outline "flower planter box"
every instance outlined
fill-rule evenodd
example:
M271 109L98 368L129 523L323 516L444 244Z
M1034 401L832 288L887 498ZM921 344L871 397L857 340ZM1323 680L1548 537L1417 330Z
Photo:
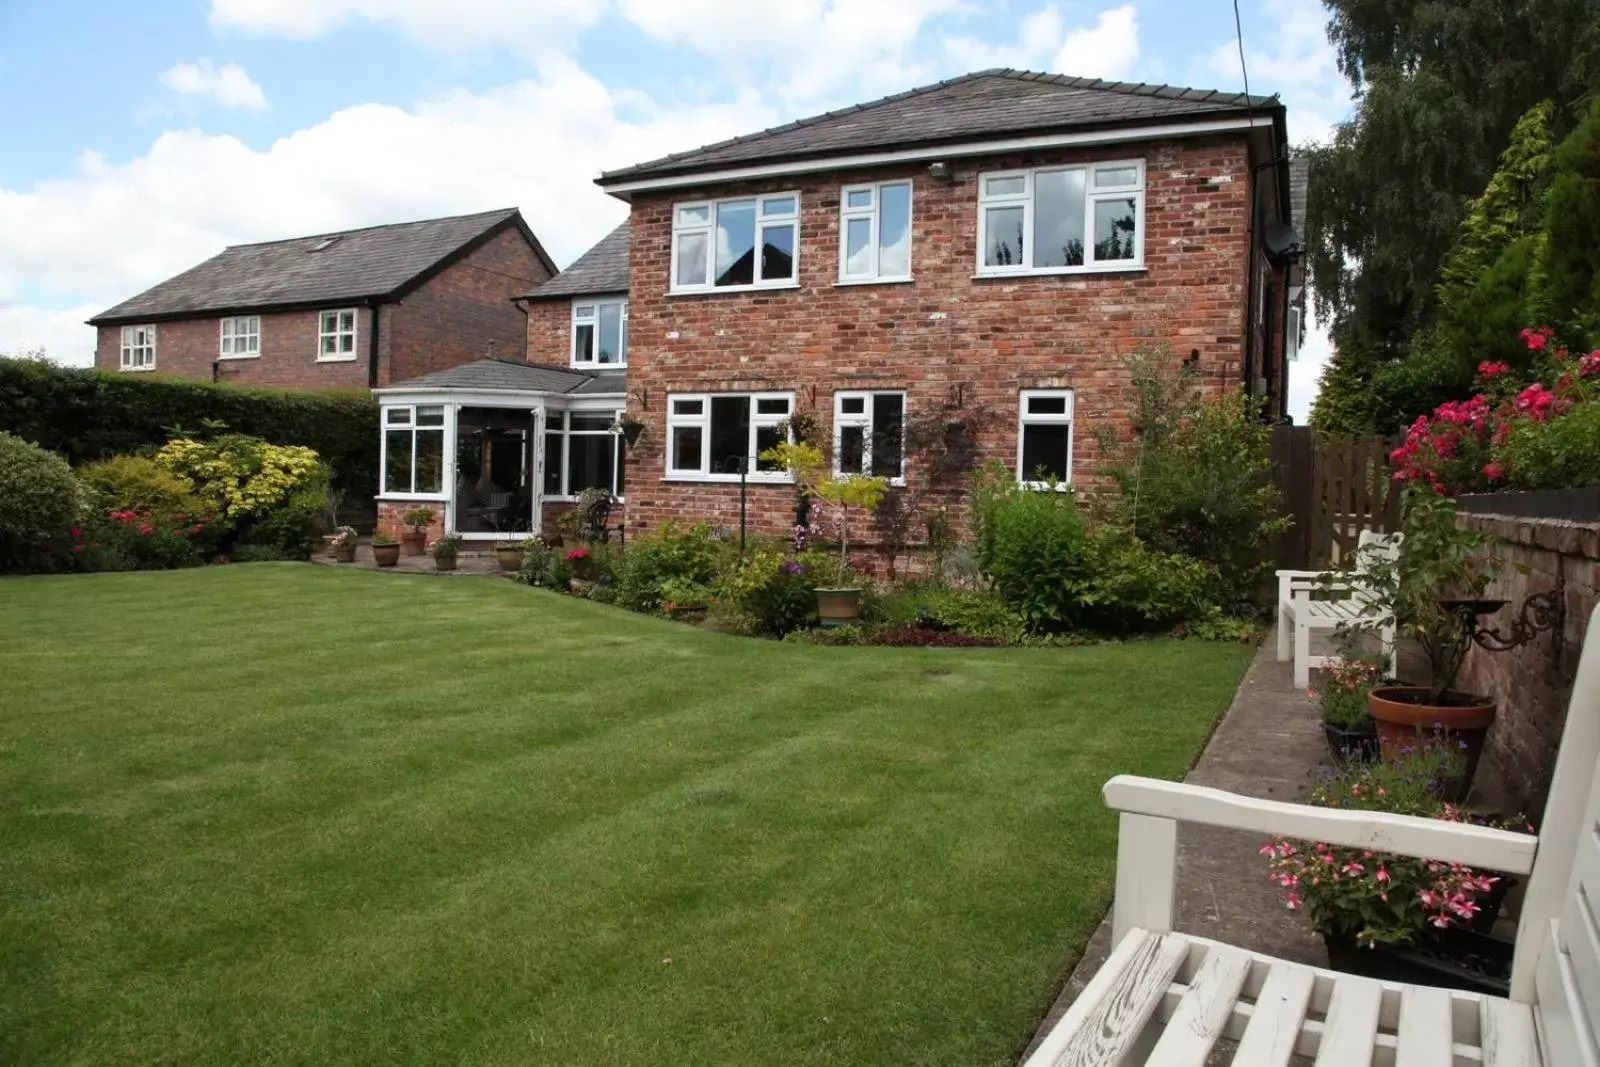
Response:
M523 551L521 545L496 546L495 552L500 568L506 571L515 571L520 568L523 558Z
M1378 945L1369 949L1358 946L1353 940L1323 934L1331 968L1336 970L1387 981L1443 987L1503 997L1508 996L1513 943L1489 936L1472 929L1454 929L1438 932L1409 946Z
M382 568L388 568L397 566L400 557L401 547L398 543L391 545L373 545L374 558L377 565Z
M816 592L819 620L822 626L828 628L858 624L860 617L861 590L852 588L826 589L820 587Z
M353 542L346 544L336 544L332 546L331 553L335 561L341 563L354 563L357 545Z
M1451 691L1442 695L1443 704L1430 704L1426 688L1405 686L1385 686L1372 689L1368 695L1368 709L1376 725L1382 757L1391 760L1398 759L1415 745L1435 743L1436 732L1443 730L1442 743L1459 745L1463 751L1463 768L1459 779L1444 783L1438 795L1444 800L1461 803L1469 791L1480 759L1487 734L1496 714L1496 703L1485 698Z
M405 555L411 557L425 555L427 547L427 529L407 529L398 536Z
M1457 510L1464 513L1497 515L1524 518L1540 518L1588 522L1600 520L1600 485L1582 488L1523 491L1507 491L1461 495L1456 498Z

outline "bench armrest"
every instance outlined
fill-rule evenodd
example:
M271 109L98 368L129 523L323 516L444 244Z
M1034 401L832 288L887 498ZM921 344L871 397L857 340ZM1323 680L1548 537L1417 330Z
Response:
M1247 797L1212 788L1125 775L1111 778L1102 789L1107 806L1122 813L1283 836L1466 865L1517 874L1531 873L1538 838L1531 835L1468 824L1386 813L1340 810Z

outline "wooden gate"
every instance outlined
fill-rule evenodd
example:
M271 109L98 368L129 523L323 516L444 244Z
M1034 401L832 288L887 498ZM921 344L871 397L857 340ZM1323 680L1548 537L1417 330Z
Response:
M1274 482L1279 491L1284 511L1294 519L1294 526L1273 545L1271 554L1280 567L1314 569L1337 563L1353 551L1362 530L1391 531L1398 526L1398 500L1388 456L1395 443L1381 436L1341 437L1321 435L1313 427L1283 426L1275 428L1270 442Z

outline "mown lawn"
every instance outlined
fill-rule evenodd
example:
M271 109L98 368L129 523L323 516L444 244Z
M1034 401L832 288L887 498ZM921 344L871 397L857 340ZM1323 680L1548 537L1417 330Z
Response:
M1250 655L1245 647L1164 640L1065 650L833 649L758 642L704 632L488 579L384 575L283 563L176 572L0 580L0 1064L140 1064L963 1065L1011 1063L1109 899L1116 831L1097 790L1116 771L1178 777L1229 700Z

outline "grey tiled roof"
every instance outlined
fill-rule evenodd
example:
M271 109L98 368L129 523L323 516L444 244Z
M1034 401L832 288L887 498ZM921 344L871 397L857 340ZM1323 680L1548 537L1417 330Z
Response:
M1134 84L998 68L966 75L855 106L602 174L601 186L631 180L733 166L1041 132L1186 120L1281 106L1276 98L1158 85Z
M1291 225L1303 238L1306 211L1309 177L1309 161L1305 156L1290 158L1288 166L1289 194Z
M157 316L172 317L210 312L318 305L391 297L427 275L480 238L511 222L527 230L516 207L475 214L373 227L227 248L220 254L90 319L95 324ZM540 257L549 260L535 239L533 243Z
M629 220L623 222L560 274L526 294L527 298L538 299L592 294L628 292L629 284Z
M519 391L576 394L622 393L626 391L626 374L593 374L568 368L548 366L507 359L490 358L453 367L389 385L388 389L426 390L442 389Z

